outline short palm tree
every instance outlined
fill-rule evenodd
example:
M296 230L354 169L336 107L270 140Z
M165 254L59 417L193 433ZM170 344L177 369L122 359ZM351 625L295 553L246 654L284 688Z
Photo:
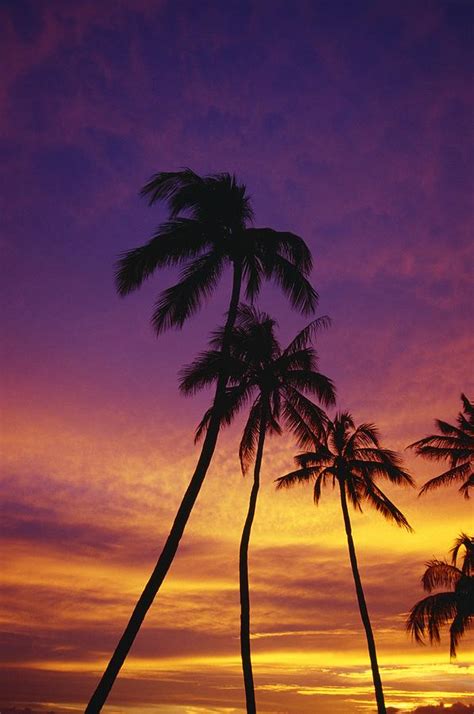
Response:
M451 564L444 560L432 560L426 563L427 568L422 578L423 589L430 593L437 588L443 587L451 589L446 592L435 593L417 602L410 612L406 626L418 643L423 644L426 634L431 643L440 641L440 627L450 622L450 657L456 657L456 649L463 634L471 625L474 619L474 538L462 532L455 542L451 552ZM464 548L464 557L461 567L456 566L460 548Z
M440 434L426 437L412 444L408 448L414 449L418 455L435 461L448 460L450 468L441 474L429 480L420 491L420 495L446 485L450 485L455 482L462 482L459 491L465 498L469 498L469 489L474 487L474 404L462 393L461 398L464 410L458 414L456 426L440 420L435 421Z
M348 501L361 512L363 501L373 507L389 520L410 530L407 520L375 483L377 479L384 478L393 484L414 485L411 476L402 468L400 458L392 451L381 447L377 428L371 424L362 424L356 427L350 413L343 412L336 414L334 421L327 421L324 438L314 435L314 450L298 455L295 459L299 469L277 479L277 488L287 488L299 483L314 482L314 503L319 505L322 489L327 483L338 484L350 559L360 613L366 635L378 710L379 714L386 713L383 690L377 660L375 643L358 567L348 506Z
M301 448L313 443L313 434L323 430L327 415L305 395L315 395L324 406L333 404L336 398L332 381L317 371L317 355L310 343L316 330L329 324L327 318L320 318L313 321L292 340L286 349L282 350L275 336L275 321L266 314L243 305L239 310L230 345L226 419L229 423L240 408L247 403L251 404L247 421L243 433L239 453L242 470L245 474L254 460L253 485L240 545L239 568L241 615L241 651L247 713L255 714L256 708L250 645L250 606L248 560L248 550L260 484L260 474L266 433L282 434L282 422L296 437ZM221 369L219 364L222 354L219 348L222 334L217 333L214 338L211 349L201 354L183 373L181 388L186 393L191 393L217 380ZM198 434L211 416L209 411L198 429Z
M119 260L116 276L117 289L120 295L125 295L136 289L159 268L176 265L181 267L180 279L177 284L159 294L152 317L152 324L158 334L171 327L181 328L187 318L197 311L214 290L226 266L232 269L232 288L221 348L223 354L228 354L228 343L236 317L242 287L251 301L257 296L263 279L274 280L288 296L292 305L303 313L313 313L317 303L317 295L307 279L312 267L311 254L303 239L290 232L278 232L268 228L254 228L249 226L253 216L251 204L244 185L227 173L201 177L189 169L181 171L155 174L140 193L152 204L159 200L166 200L170 215L169 220L160 226L149 242L124 254ZM131 647L143 621L169 569L214 453L221 422L223 400L228 379L224 362L217 381L213 409L198 462L158 561L105 671L86 709L87 714L100 711Z

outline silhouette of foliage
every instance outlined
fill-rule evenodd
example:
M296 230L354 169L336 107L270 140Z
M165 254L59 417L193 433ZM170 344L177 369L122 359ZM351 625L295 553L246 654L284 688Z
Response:
M352 417L348 412L339 412L332 421L328 419L322 431L313 437L314 449L294 457L299 468L277 479L277 489L289 488L299 483L313 483L313 498L316 505L320 502L323 486L338 484L350 559L361 617L365 630L371 664L378 714L386 714L383 690L378 665L374 638L359 572L348 507L348 500L356 510L362 511L362 504L366 503L373 507L386 518L407 529L412 530L405 517L376 484L376 480L383 478L392 484L414 486L412 478L402 467L400 457L394 452L381 446L377 428L372 424L362 424L356 427Z
M372 506L386 518L410 530L410 526L403 515L375 483L375 479L384 478L393 484L414 486L413 478L402 468L400 458L394 451L380 447L378 430L371 424L362 424L356 427L351 415L347 412L337 413L333 422L327 421L324 439L316 439L317 449L296 456L295 461L300 468L278 479L276 488L289 488L297 483L314 482L313 495L315 504L319 504L322 493L322 488L330 483L334 486L336 482L343 488L348 499L356 509L361 511L364 502Z
M281 349L274 332L277 323L265 313L261 312L250 306L240 305L230 342L228 355L224 355L221 348L224 337L223 327L214 332L210 341L210 349L202 351L192 363L180 371L180 390L187 395L193 394L216 381L221 371L225 370L229 378L221 417L224 424L230 424L236 415L246 404L252 403L240 447L241 471L246 472L254 456L258 435L258 416L263 405L267 411L267 430L279 434L282 430L281 422L297 436L298 444L303 447L314 443L315 432L319 432L326 419L324 411L306 397L305 393L315 395L321 403L327 406L334 403L335 390L332 381L316 371L317 353L310 343L315 333L330 324L329 318L323 317L314 320L298 334L285 350ZM203 435L212 415L214 406L207 410L196 431L197 440Z
M181 267L179 281L158 296L151 320L157 334L172 327L181 328L186 320L198 311L216 287L226 266L238 264L241 270L247 298L254 301L259 292L262 279L274 280L288 296L292 305L303 313L312 313L317 305L317 294L307 279L312 267L311 254L304 241L298 236L289 232L279 232L269 228L254 228L247 225L253 218L253 211L245 185L237 183L235 176L225 173L201 177L189 169L176 172L164 172L155 174L140 192L148 201L150 206L161 199L168 204L170 219L159 226L149 242L122 255L117 264L116 283L119 294L126 295L137 288L159 268L175 265Z
M327 418L323 410L312 402L307 395L314 395L325 407L335 402L335 391L332 381L317 371L317 353L310 343L317 330L328 326L329 320L325 317L315 319L296 336L283 351L275 336L276 322L265 313L241 304L239 309L229 344L228 354L224 355L221 348L224 337L224 330L216 331L211 340L210 349L200 354L193 363L182 371L181 388L184 393L191 394L215 381L223 369L222 360L228 361L225 370L229 377L221 419L229 424L241 408L249 403L249 413L240 443L239 454L242 471L245 475L254 460L254 479L240 545L239 571L241 612L241 649L247 709L248 714L254 714L256 709L250 646L250 608L248 566L248 549L259 489L265 438L267 433L281 434L283 425L293 433L301 447L314 444L315 434L322 435ZM206 412L197 430L197 439L206 430L215 406Z
M469 498L469 489L474 487L474 404L462 393L461 398L463 405L463 411L458 414L456 426L440 420L434 420L441 434L428 436L412 444L408 448L415 449L416 453L428 459L438 461L447 460L451 466L448 470L426 482L420 491L420 495L443 486L450 485L455 482L463 482L458 491L467 499Z
M312 264L311 254L303 239L291 232L278 232L268 228L253 228L248 226L254 215L245 186L228 173L201 177L189 169L180 171L155 174L140 192L151 205L160 200L167 202L170 218L159 227L149 242L121 256L116 269L116 286L120 295L125 295L136 289L160 267L177 266L181 268L180 280L175 285L161 292L155 305L152 322L157 334L171 327L181 328L186 319L197 311L214 290L226 265L232 267L232 290L219 349L222 354L211 415L206 422L206 432L199 459L157 563L134 609L122 636L86 709L86 714L95 714L102 708L149 609L172 563L213 456L228 397L228 343L232 333L243 286L249 299L255 299L263 279L274 280L289 297L291 304L303 313L313 313L318 297L308 279Z
M431 643L440 641L440 629L450 621L450 656L455 658L458 645L466 629L472 626L474 615L474 539L462 532L455 542L451 552L451 562L435 559L427 562L425 572L422 577L422 584L425 591L430 593L437 588L449 588L447 592L436 593L425 598L416 603L410 612L406 625L407 629L418 643L424 644L426 635ZM458 568L458 558L461 547L465 549L462 563Z

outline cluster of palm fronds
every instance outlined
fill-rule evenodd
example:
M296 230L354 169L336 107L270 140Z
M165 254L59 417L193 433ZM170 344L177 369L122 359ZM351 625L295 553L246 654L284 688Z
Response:
M250 227L254 213L245 187L228 173L202 177L188 169L177 172L155 174L141 192L151 203L166 201L170 215L148 243L121 256L116 272L117 290L123 296L136 289L160 267L179 266L179 282L159 293L151 321L158 334L171 327L180 328L214 291L226 267L232 271L231 293L224 325L212 334L208 348L181 372L180 389L187 395L214 384L214 397L197 430L195 439L203 439L199 459L160 557L101 680L85 712L100 711L171 564L214 453L220 429L232 422L238 413L249 408L238 455L244 473L253 465L253 485L240 545L241 650L247 713L256 712L250 645L250 608L248 566L248 549L257 501L266 436L290 431L302 452L296 458L297 470L277 479L277 489L308 482L313 485L314 502L318 504L326 484L338 487L357 599L366 635L379 714L386 712L374 640L358 567L348 504L360 510L367 504L398 525L410 530L407 519L380 488L380 480L399 485L415 485L396 453L381 446L379 433L373 424L356 424L348 412L338 412L332 421L323 409L335 405L335 388L332 380L319 372L314 340L316 333L330 324L327 317L314 318L284 349L277 340L275 319L253 307L264 279L274 281L288 297L292 306L303 314L314 315L319 297L309 281L312 265L311 253L303 239L293 233ZM473 541L463 534L454 549L452 565L439 560L430 562L422 584L430 591L439 585L453 588L450 592L432 595L414 606L407 624L419 641L427 631L431 640L439 639L439 626L451 620L451 655L473 615ZM421 492L455 481L463 481L460 491L468 498L473 482L474 405L463 395L464 411L455 427L439 421L440 436L430 436L412 445L421 455L436 459L449 459L450 469L427 483ZM455 565L461 545L467 550L461 569ZM252 305L241 304L242 292Z
M430 642L440 642L440 627L450 622L450 653L452 657L456 657L456 649L459 642L466 629L470 628L474 614L474 539L462 532L455 542L451 552L451 562L434 559L426 563L427 568L422 578L422 583L425 590L430 593L437 588L450 588L447 592L432 594L418 602L411 610L407 623L408 630L412 632L417 642L422 642L427 632ZM462 546L464 550L464 556L458 568L458 556Z

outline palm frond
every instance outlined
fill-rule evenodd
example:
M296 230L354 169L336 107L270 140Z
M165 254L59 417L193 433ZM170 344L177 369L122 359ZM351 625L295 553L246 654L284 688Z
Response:
M377 478L384 478L398 485L408 485L414 487L415 484L410 474L402 469L380 461L370 461L354 458L349 461L351 471L362 474L367 478L373 480Z
M243 227L246 222L253 220L253 212L245 185L237 183L235 176L227 173L222 173L201 177L188 168L175 172L160 172L151 177L139 194L148 199L149 206L159 200L166 201L172 218L177 217L181 212L186 211L190 212L192 216L209 226L224 226Z
M235 324L236 328L240 328L245 331L248 332L254 331L269 322L272 328L276 326L277 322L267 313L258 309L252 305L248 305L244 303L239 303Z
M163 292L156 303L152 318L152 324L158 334L171 327L181 328L186 320L199 309L203 301L208 298L215 288L222 272L223 266L223 257L213 253L206 253L192 263L182 272L180 282Z
M474 402L471 402L463 392L461 395L461 400L463 404L463 410L467 420L470 426L474 427Z
M307 483L309 481L313 480L318 474L318 469L314 468L301 468L278 478L275 481L277 489L289 488L297 484Z
M462 493L465 499L469 499L470 498L469 489L472 488L474 489L474 473L471 473L467 480L461 486L459 489L459 492Z
M455 541L453 547L450 552L451 554L451 562L455 567L457 564L457 560L461 547L464 547L465 553L461 570L464 575L469 575L474 574L474 538L469 536L465 533L461 532Z
M423 644L425 636L428 635L430 642L440 642L440 627L445 624L456 615L456 598L454 593L448 592L444 592L429 596L419 601L411 610L406 625L407 629L418 643Z
M281 405L282 399L281 390L278 388L271 390L269 394L266 394L267 403L268 403L267 411L269 415L269 426L272 432L281 433L281 428L279 422L281 414Z
M468 415L472 416L474 420L474 402L470 401L467 396L463 393L462 392L460 397L463 404L464 412Z
M398 453L386 448L370 446L366 446L362 447L354 447L353 452L355 457L361 460L368 461L374 461L386 464L390 464L396 467L400 467L402 464L402 459Z
M426 570L422 577L423 588L428 592L430 592L434 589L440 587L454 588L454 587L462 576L462 572L454 566L449 564L445 561L435 559L426 563Z
M467 460L474 457L474 438L464 435L462 440L456 436L445 436L433 435L422 439L408 446L408 448L414 448L417 454L432 460L440 460L449 459L453 465L462 460Z
M320 373L313 370L305 370L292 370L287 373L287 381L289 385L298 390L303 390L308 393L316 395L319 401L326 406L331 406L335 404L336 398L336 392L334 383L331 379Z
M352 454L348 455L346 449L346 456L351 464L351 468L360 469L367 475L374 477L380 477L388 479L390 482L401 485L409 485L414 487L415 483L412 477L406 470L402 468L402 462L400 457L397 453L387 449L370 447L354 448Z
M187 395L193 394L216 381L220 374L224 371L230 377L237 379L242 373L242 364L228 355L224 356L220 350L207 350L199 354L194 361L181 369L179 373L179 388L181 392Z
M347 444L350 439L350 432L356 429L352 416L348 411L336 413L333 422L328 425L328 435L329 439L332 443L337 454L342 455L347 448Z
M454 617L450 627L450 658L456 658L457 654L457 647L466 629L470 629L472 625L472 617L464 613L458 612L455 617Z
M395 522L398 526L403 527L410 532L414 531L402 513L370 478L363 478L363 486L361 490L367 501L387 520Z
M469 462L464 464L460 464L433 478L426 482L420 491L419 495L425 494L426 492L434 490L442 486L450 485L454 482L463 480L468 477L471 469Z
M283 403L282 410L284 421L287 428L296 438L297 444L302 448L309 448L315 445L317 438L311 426L309 425L301 414L288 399L285 399Z
M442 420L435 419L435 423L442 435L446 436L462 438L465 436L463 430Z
M366 448L380 448L379 439L379 432L375 425L367 423L363 423L357 427L347 441L347 445L345 449L345 452L348 456L357 449Z
M352 474L352 477L343 479L339 478L339 484L341 489L344 488L348 499L354 508L362 513L361 498L361 491L362 479Z
M317 332L324 329L328 329L331 324L331 319L327 316L321 316L312 321L296 335L296 337L292 340L282 354L290 354L294 352L299 351L307 347L314 338Z
M285 397L282 409L284 419L290 431L295 435L298 445L302 448L310 448L318 444L322 434L324 434L324 427L327 421L327 416L323 410L306 397L299 391L287 383L283 388L283 392Z
M207 235L199 223L190 219L181 218L161 224L149 242L144 245L122 254L116 264L115 280L117 291L120 295L124 296L139 288L146 279L150 277L157 268L173 265L178 265L197 256L212 244L211 238Z
M212 405L205 413L196 430L195 437L196 444L206 431L213 414L217 411L221 426L228 426L231 424L238 413L248 402L252 395L252 388L247 382L243 381L237 386L227 388L220 402Z
M317 506L320 500L322 491L322 487L326 485L326 480L329 474L331 475L328 469L323 469L325 470L321 471L315 480L313 492L313 501Z
M312 313L316 309L318 301L318 294L311 285L297 266L280 255L262 256L261 259L266 278L275 280L286 294L294 307L305 314Z
M150 206L159 200L164 200L168 202L171 215L177 215L175 200L183 194L189 194L198 187L202 187L204 180L189 168L185 168L176 172L159 172L153 175L140 191L141 196L148 199L148 203Z
M255 455L260 431L261 409L261 399L259 395L252 406L250 410L248 418L244 428L239 448L239 456L242 473L245 475Z
M244 228L247 221L252 221L253 215L250 199L247 195L245 185L237 182L235 175L227 173L219 173L203 177L203 186L199 196L199 201L193 206L186 206L186 208L191 209L198 218L205 223L223 227L239 234ZM239 252L239 244L234 247Z
M294 458L295 463L303 467L310 467L308 466L321 467L326 466L333 462L334 456L329 450L325 444L318 441L316 451L309 451L296 455Z
M194 439L194 443L197 444L206 432L208 427L214 410L213 405L206 410L197 427L195 433Z
M258 246L260 255L270 256L270 259L277 255L279 255L293 263L295 267L305 275L309 275L312 269L312 258L311 253L304 240L300 237L290 232L275 231L269 228L248 228L246 231L247 236Z
M253 303L260 291L263 272L262 266L258 256L250 254L245 257L243 263L243 276L245 283L245 293L246 299Z
M280 373L285 374L291 371L303 370L306 371L311 371L315 369L317 364L317 353L313 347L305 347L291 353L282 352L279 356L276 367Z

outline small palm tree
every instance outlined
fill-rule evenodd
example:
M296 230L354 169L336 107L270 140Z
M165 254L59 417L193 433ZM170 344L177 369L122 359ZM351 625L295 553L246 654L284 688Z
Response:
M232 268L232 290L220 349L224 355L228 354L228 344L236 317L242 287L251 301L257 296L263 279L273 279L288 296L292 305L303 313L313 313L317 303L317 295L307 279L312 267L311 254L304 241L293 233L275 231L269 228L253 228L248 225L253 217L252 207L244 185L227 173L201 177L189 169L177 172L155 174L141 192L151 205L160 199L167 202L170 214L169 220L160 226L149 242L124 254L119 261L116 274L117 291L123 296L136 289L159 268L176 265L181 267L181 275L177 284L163 291L158 297L152 317L152 323L157 333L172 327L181 328L187 318L197 311L214 290L226 266ZM105 671L86 709L86 714L94 714L101 710L145 617L169 569L213 456L221 424L223 402L228 379L224 359L217 381L213 409L198 462L158 561Z
M450 468L441 474L429 480L420 491L420 495L443 486L456 482L463 482L458 491L467 499L469 498L469 489L474 487L474 404L462 393L461 398L463 405L463 411L458 414L456 426L440 420L435 421L441 434L426 437L412 444L407 448L414 448L417 454L434 461L448 460Z
M431 595L417 602L410 612L406 625L408 630L419 644L423 644L426 634L431 643L440 641L440 628L450 621L450 657L456 657L456 649L463 634L471 625L474 618L474 539L462 532L455 542L451 552L451 563L435 559L426 563L427 568L422 578L423 589L430 593L435 589L441 587L451 588L446 592L442 592ZM461 567L457 567L458 553L463 546L465 552Z
M249 414L242 436L239 453L242 471L245 475L254 460L254 476L249 505L240 543L239 570L241 614L241 652L247 710L248 714L255 714L256 708L250 645L250 606L248 560L248 550L260 484L260 474L266 433L282 434L282 422L296 437L301 448L313 443L313 432L322 432L326 418L324 412L307 398L306 394L315 395L324 406L335 402L334 388L330 379L317 372L317 354L309 343L316 330L329 324L327 318L316 319L297 335L287 348L282 350L275 336L275 321L266 314L243 305L239 310L230 345L226 419L229 423L244 404L251 403ZM219 348L223 333L216 333L211 349L201 354L183 373L181 388L187 395L217 380L221 369L219 363L223 355ZM198 429L197 437L211 418L211 409L206 414Z
M412 478L402 467L400 459L396 453L380 446L378 430L371 424L362 424L356 427L350 413L337 413L333 422L327 421L324 438L315 435L314 442L315 450L298 455L295 459L299 469L277 479L277 488L287 488L299 483L314 482L314 502L318 506L323 486L330 482L334 485L338 483L350 559L360 613L366 635L378 710L379 714L386 713L382 684L377 660L375 643L358 567L348 506L348 501L361 512L363 502L368 503L386 518L411 531L408 521L374 482L379 478L384 478L393 484L414 486Z

